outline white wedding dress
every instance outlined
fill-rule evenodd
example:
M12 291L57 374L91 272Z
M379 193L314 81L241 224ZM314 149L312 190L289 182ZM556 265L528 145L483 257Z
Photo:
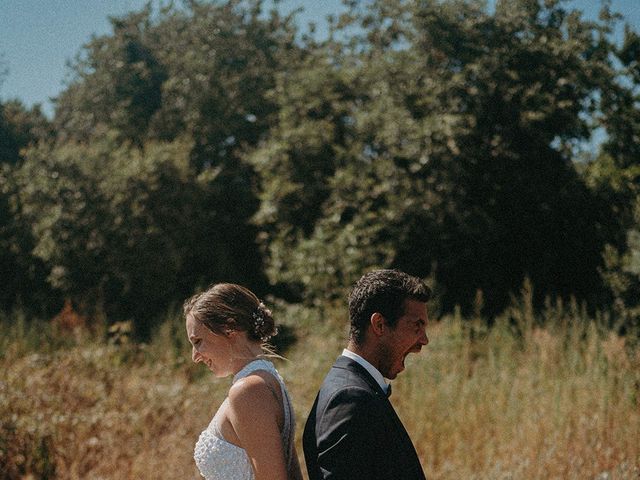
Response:
M210 424L201 434L195 446L194 457L196 464L202 476L207 480L254 480L254 475L248 455L244 449L226 441L222 435L214 417ZM284 427L282 433L283 445L288 468L292 460L293 452L294 416L290 400L282 378L271 362L259 358L249 363L234 376L233 383L247 376L256 371L265 371L271 374L278 380L282 393L284 413Z

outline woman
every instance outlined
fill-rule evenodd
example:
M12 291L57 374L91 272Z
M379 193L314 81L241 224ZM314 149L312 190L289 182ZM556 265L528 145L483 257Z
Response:
M233 375L233 382L228 394L209 425L201 434L196 444L194 458L202 476L207 480L290 479L302 479L294 442L294 413L285 385L273 364L265 359L263 345L275 332L274 320L270 312L251 291L239 285L220 283L187 300L184 305L187 335L192 346L193 362L202 362L219 378Z

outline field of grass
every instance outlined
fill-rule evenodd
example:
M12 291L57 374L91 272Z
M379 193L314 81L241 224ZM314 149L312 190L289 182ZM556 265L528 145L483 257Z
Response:
M640 351L635 343L609 332L574 306L554 305L535 318L526 301L503 313L490 329L482 319L463 319L454 314L433 322L428 329L430 343L419 356L408 357L407 369L395 382L392 401L414 441L429 479L640 479ZM148 345L106 341L103 334L61 335L50 326L11 314L0 320L0 479L39 478L90 479L199 479L192 457L193 445L226 393L230 381L213 379L203 367L191 364L181 321L176 314L166 321ZM302 426L323 376L341 350L346 332L346 313L339 307L321 311L282 305L273 311L298 339L285 353L287 361L275 360L293 396L297 420L299 454Z

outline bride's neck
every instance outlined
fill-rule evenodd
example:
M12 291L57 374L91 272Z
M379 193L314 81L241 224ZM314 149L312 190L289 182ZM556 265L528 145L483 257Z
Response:
M248 342L233 349L233 356L232 360L233 364L233 375L237 374L240 370L253 361L263 357L263 351L261 345L255 342Z

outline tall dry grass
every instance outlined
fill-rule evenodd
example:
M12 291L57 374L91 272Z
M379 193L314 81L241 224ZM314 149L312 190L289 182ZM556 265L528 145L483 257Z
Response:
M567 323L562 326L531 326L522 332L514 328L507 318L503 318L490 330L480 335L471 333L474 328L455 317L432 328L433 342L426 354L415 360L398 386L397 407L414 438L420 455L432 478L501 479L636 479L640 478L640 355L625 345L625 339L597 329L594 323Z
M430 479L636 479L640 477L640 353L629 341L610 332L574 306L552 305L540 316L534 316L526 295L488 328L484 319L463 319L455 314L429 326L430 345L421 354L410 357L406 371L395 380L393 402L413 439ZM230 382L212 379L201 366L191 365L181 322L170 316L149 345L115 344L89 337L59 338L47 325L3 319L0 346L0 478L139 479L200 478L192 460L193 444L224 396ZM309 309L281 306L274 310L297 335L298 341L277 364L293 396L298 425L298 447L305 417L325 373L341 350L346 332L346 315L342 308Z

